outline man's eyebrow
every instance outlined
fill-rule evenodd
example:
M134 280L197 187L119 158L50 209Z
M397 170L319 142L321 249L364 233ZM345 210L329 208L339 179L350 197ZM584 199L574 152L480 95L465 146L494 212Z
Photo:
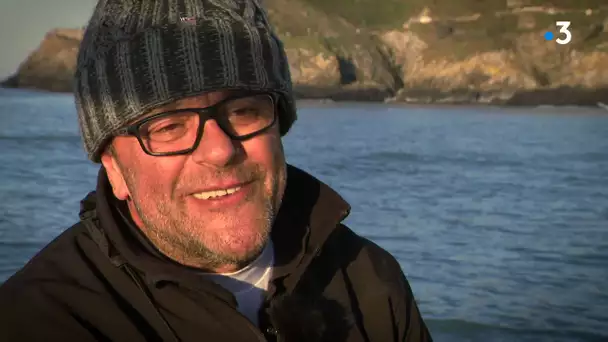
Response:
M158 113L175 110L182 106L182 102L180 101L175 101L168 103L159 107L155 108L150 111L150 113L153 112Z
M166 112L175 110L180 108L182 103L180 102L176 102L174 101L158 107L150 109L141 115L141 118L145 118L154 115Z
M186 101L178 100L180 101L176 101L168 103L159 107L154 108L148 111L142 115L142 118L148 117L152 115L175 110L186 108L191 108L194 106L187 106L183 103ZM218 101L219 102L226 98L234 96L244 95L248 93L248 91L240 90L231 90L226 92L226 96Z

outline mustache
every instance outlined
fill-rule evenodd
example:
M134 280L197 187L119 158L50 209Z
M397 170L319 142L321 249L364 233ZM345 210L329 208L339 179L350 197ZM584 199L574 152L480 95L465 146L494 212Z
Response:
M192 192L192 190L204 188L212 184L216 184L221 181L227 179L235 180L240 183L246 183L254 181L254 180L263 179L264 175L263 169L258 164L254 164L250 165L242 165L218 169L209 169L191 173L178 178L174 186L174 193L179 194L188 194Z

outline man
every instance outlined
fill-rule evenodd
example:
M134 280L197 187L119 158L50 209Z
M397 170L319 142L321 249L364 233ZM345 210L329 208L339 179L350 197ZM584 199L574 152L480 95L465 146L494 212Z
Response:
M324 184L299 169L286 164L281 139L296 118L288 65L282 45L270 28L266 15L255 0L100 0L86 30L79 53L75 78L75 93L79 122L86 151L92 161L101 163L96 190L82 200L80 222L54 240L0 288L0 341L431 341L408 284L396 260L389 253L342 225L350 206Z

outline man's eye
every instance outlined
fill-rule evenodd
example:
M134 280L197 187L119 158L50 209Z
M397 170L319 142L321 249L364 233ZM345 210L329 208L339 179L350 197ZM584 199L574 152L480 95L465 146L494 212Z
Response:
M254 119L260 116L261 115L260 110L259 108L253 107L245 107L247 108L242 108L236 109L231 111L230 116L234 118L244 119L245 118L250 119Z
M181 129L185 126L181 123L171 123L169 124L159 125L155 127L150 128L149 132L153 134L156 133L167 133Z
M254 107L242 107L244 108L240 108L232 110L233 114L240 115L245 115L256 114L258 111L258 109Z

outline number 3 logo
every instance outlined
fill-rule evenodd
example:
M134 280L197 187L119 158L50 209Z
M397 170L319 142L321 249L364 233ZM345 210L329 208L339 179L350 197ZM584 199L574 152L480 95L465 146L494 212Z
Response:
M556 39L556 43L563 45L567 44L571 41L572 35L570 30L568 29L571 23L570 21L557 21L556 24L560 28L559 32L565 34L565 38L564 39L560 38Z

